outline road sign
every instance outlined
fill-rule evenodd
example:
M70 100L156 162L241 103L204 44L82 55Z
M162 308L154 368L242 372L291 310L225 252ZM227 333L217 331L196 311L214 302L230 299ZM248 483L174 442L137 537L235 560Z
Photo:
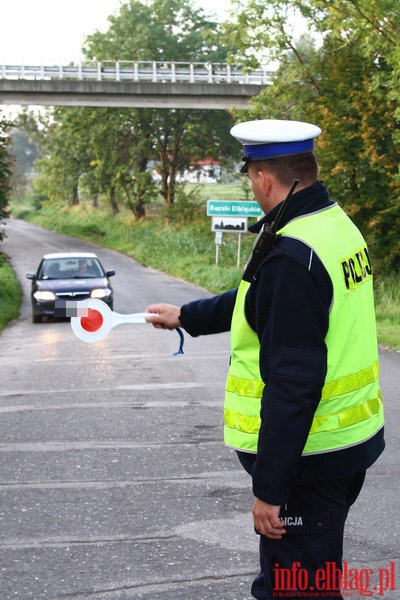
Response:
M222 231L216 231L215 234L215 244L217 245L221 245L222 243Z
M207 216L250 217L258 217L263 215L262 211L257 202L253 201L226 201L208 200L207 203Z
M212 216L212 231L228 232L237 233L246 233L247 229L247 217L228 217L218 216L220 217Z

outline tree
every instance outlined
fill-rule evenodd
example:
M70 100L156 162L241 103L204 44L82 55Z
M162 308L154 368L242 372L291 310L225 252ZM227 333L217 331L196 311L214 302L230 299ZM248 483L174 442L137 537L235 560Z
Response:
M154 123L158 132L157 138L154 143L158 161L158 170L161 177L161 194L164 199L167 209L173 205L175 196L176 180L178 173L190 166L198 160L205 157L222 160L237 151L237 144L229 134L229 130L233 123L231 116L223 112L218 115L218 122L213 111L188 110L178 110L174 111L160 111L155 118Z
M232 47L221 43L219 33L219 24L206 17L202 10L193 8L192 3L185 0L154 0L145 4L134 0L122 5L119 14L109 17L110 27L106 33L97 32L87 38L85 46L85 53L88 58L94 57L98 60L113 60L222 61L226 60ZM141 150L141 160L137 161L137 175L145 173L148 161L152 159L157 162L162 181L161 194L168 207L174 203L177 172L189 165L196 155L219 154L216 150L223 144L228 150L233 147L228 131L232 121L227 112L213 113L205 111L137 109L133 114L139 139L145 137L146 143L139 146ZM210 146L209 139L214 140L214 146ZM225 124L225 128L221 128L221 121Z
M12 163L12 159L9 148L10 148L11 139L9 133L11 128L11 124L7 119L2 118L0 113L0 226L9 215L7 210L10 188L10 183ZM0 241L4 238L4 233L0 229Z
M117 213L122 202L140 219L145 216L145 204L154 193L154 184L148 164L154 164L161 177L161 194L168 208L174 203L177 174L199 157L209 156L219 159L221 144L227 155L235 142L228 133L233 121L229 114L223 111L98 108L57 108L48 120L45 129L45 138L40 159L37 164L42 174L35 185L53 199L67 198L70 204L78 203L80 193L85 190L94 197L106 195L113 213ZM89 61L124 60L210 61L226 60L230 47L221 43L217 23L207 18L201 9L195 9L188 0L155 0L144 2L131 0L121 6L118 14L109 17L110 27L106 33L96 32L87 38L84 50Z
M18 195L24 194L29 182L29 180L32 175L34 162L38 156L36 145L25 130L19 128L17 120L11 130L11 135L12 141L10 150L15 160L12 170L11 186L14 192Z
M69 204L78 204L81 192L89 195L95 203L99 195L105 195L114 215L119 211L119 203L124 198L129 209L140 219L144 214L144 203L153 189L150 173L146 171L149 151L149 136L141 127L140 120L134 110L81 107L77 108L56 108L46 123L40 161L36 162L41 174L34 186L54 200L68 199Z
M42 141L40 149L40 157L36 164L41 176L35 181L35 188L46 194L51 200L62 201L66 199L70 206L79 204L79 179L89 169L90 161L90 154L88 153L87 132L84 126L84 109L78 108L73 110L59 107L47 114L47 119L43 119L43 128L40 133Z
M91 109L85 121L87 129L87 142L90 149L91 160L90 165L91 169L86 173L85 182L90 189L107 195L113 214L119 212L118 197L124 198L125 203L137 218L142 218L145 213L145 205L147 198L154 193L154 186L151 179L151 174L146 170L150 148L150 137L137 111L126 109L102 109Z
M271 0L267 5L260 0L250 0L238 16L238 23L229 26L231 35L241 36L242 52L247 61L255 61L260 53L280 60L280 66L273 85L261 93L255 101L250 115L258 117L289 118L314 122L321 126L324 135L316 141L322 177L328 181L329 189L363 230L372 245L375 256L383 259L388 268L400 268L400 223L395 217L399 209L399 153L398 124L393 117L396 113L400 93L398 79L399 38L400 15L397 0L296 0ZM307 23L314 37L297 35L299 18ZM248 55L248 43L252 43L253 53Z

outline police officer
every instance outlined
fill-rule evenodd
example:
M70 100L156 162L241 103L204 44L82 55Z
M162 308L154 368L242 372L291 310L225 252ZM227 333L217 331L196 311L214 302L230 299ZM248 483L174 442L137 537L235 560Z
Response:
M315 125L293 121L259 120L237 124L230 132L244 145L243 171L250 178L254 196L266 216L249 229L259 235L239 288L211 298L194 301L181 307L165 304L152 304L146 311L158 314L147 319L156 327L171 329L181 325L192 336L231 330L231 362L226 385L224 416L225 443L237 451L240 462L252 477L254 498L253 513L255 531L260 535L260 573L253 582L252 595L259 600L270 600L275 596L320 598L321 594L340 599L343 540L344 527L349 508L360 492L366 471L384 450L383 409L378 376L378 362L371 266L367 245L359 231L329 194L320 179L313 141L322 131Z

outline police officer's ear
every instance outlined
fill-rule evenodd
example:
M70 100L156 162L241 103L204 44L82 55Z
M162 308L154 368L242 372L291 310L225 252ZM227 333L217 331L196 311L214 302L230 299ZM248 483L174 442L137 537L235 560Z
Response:
M262 190L264 194L265 197L270 197L272 189L273 189L274 185L276 185L276 178L270 172L262 170L263 171L258 171L257 175L261 178L262 186Z

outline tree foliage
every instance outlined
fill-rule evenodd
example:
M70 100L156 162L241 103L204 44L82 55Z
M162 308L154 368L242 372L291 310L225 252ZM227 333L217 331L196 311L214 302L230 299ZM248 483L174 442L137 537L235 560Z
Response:
M228 25L230 37L235 36L235 42L241 45L243 58L253 64L263 55L264 59L280 58L280 66L273 84L256 98L249 116L263 118L286 118L310 121L319 125L323 132L316 145L321 169L321 177L325 179L332 194L344 207L363 231L372 245L375 256L381 258L389 268L400 269L399 176L399 103L400 13L398 0L270 0L267 4L261 0L249 0L239 13L235 24Z
M201 9L197 9L187 0L154 0L146 4L134 0L122 5L118 15L110 16L110 28L104 33L98 32L88 37L85 46L85 52L88 58L94 57L98 60L123 60L212 61L225 61L232 48L229 44L222 44L218 23L209 19ZM198 110L162 110L136 109L136 115L141 124L141 130L151 132L147 147L149 149L148 158L156 161L161 179L161 194L167 206L174 204L176 180L179 171L190 164L194 157L208 153L212 157L216 158L220 154L218 147L222 143L228 146L232 143L228 134L229 115L223 112L217 113ZM217 127L221 121L225 124L225 128ZM211 138L217 145L207 143Z
M42 118L43 129L36 133L41 138L40 157L36 164L41 176L35 182L35 187L49 197L56 201L61 201L66 199L69 205L73 205L79 203L78 189L79 177L88 166L88 158L85 154L86 141L75 114L60 108L55 108L54 113Z
M174 203L178 173L199 157L208 156L219 159L221 144L228 152L234 142L228 134L232 119L225 111L149 109L85 108L57 108L47 123L47 136L39 166L42 175L36 186L52 198L57 199L62 195L72 204L79 201L78 190L85 189L94 197L106 195L114 213L118 212L120 203L124 202L139 219L145 215L145 203L154 193L154 186L148 166L152 163L160 176L161 184L160 193L168 207ZM196 9L186 0L153 0L147 3L131 0L121 6L119 13L109 17L110 28L105 32L96 32L88 37L84 49L88 60L104 61L109 60L225 61L231 47L221 43L218 31L218 24L206 17L201 9Z
M12 192L19 197L23 197L30 183L30 179L34 168L34 163L38 155L36 145L26 129L22 129L18 127L18 119L16 119L11 130L11 142L10 151L14 159L12 170L11 184Z
M10 147L11 139L9 134L11 127L11 123L0 115L0 225L5 221L3 220L9 217L7 209L10 189L10 183L12 163L12 159L10 151ZM3 238L4 234L0 229L0 242Z

